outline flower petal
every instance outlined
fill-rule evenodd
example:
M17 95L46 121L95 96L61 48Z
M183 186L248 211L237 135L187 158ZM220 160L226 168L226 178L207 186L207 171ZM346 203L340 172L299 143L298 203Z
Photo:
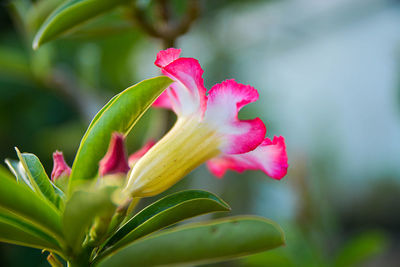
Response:
M220 178L223 176L228 169L234 170L242 173L245 170L261 170L266 174L271 177L278 180L282 178L286 175L288 166L286 148L284 138L280 136L281 137L274 137L272 141L267 138L254 150L247 153L236 155L224 155L208 161L207 166L212 174Z
M140 158L144 156L151 147L153 147L156 142L153 140L149 140L142 148L130 155L128 160L129 166L133 166Z
M179 49L172 48L158 52L155 64L161 68L162 73L175 81L167 90L166 94L169 98L173 110L179 115L186 116L198 112L202 117L206 108L207 97L206 96L206 89L202 77L203 71L198 61L192 58L178 58L180 51ZM166 103L165 99L158 102ZM169 105L160 105L167 108Z
M224 135L225 141L221 150L226 153L231 154L238 154L245 153L254 149L262 142L266 133L266 129L264 123L258 118L251 120L246 120L240 121L238 118L238 111L244 106L259 99L257 90L250 86L237 83L232 79L213 86L209 92L206 112L204 117L204 121L216 128L220 134Z
M181 49L172 48L168 48L168 49L160 51L157 55L156 59L157 60L153 63L157 66L161 68L162 68L169 64L180 57Z
M230 170L235 170L239 172L242 172L246 169L241 166L242 165L237 164L236 160L230 155L228 156L224 155L210 160L206 162L207 167L211 173L217 177L218 178L222 178L225 174L227 170L232 169Z
M173 109L172 104L168 95L167 91L164 91L156 100L152 105L153 107L157 107L169 109Z

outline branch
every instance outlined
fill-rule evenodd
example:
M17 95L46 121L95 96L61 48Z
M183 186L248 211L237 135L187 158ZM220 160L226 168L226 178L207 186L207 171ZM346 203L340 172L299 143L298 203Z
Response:
M174 23L171 18L170 9L168 4L168 0L158 0L160 8L160 20L152 24L148 20L145 16L145 12L135 3L132 8L133 19L140 28L151 37L154 37L162 40L164 48L173 47L177 38L183 34L187 33L193 23L198 17L200 13L200 4L199 0L190 0L188 4L187 11L183 18L178 23Z

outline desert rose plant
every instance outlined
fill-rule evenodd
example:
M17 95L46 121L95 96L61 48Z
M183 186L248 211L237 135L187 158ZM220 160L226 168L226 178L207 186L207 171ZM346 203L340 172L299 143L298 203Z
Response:
M214 86L207 93L202 80L203 71L196 59L180 57L180 49L171 48L159 52L155 63L165 75L143 81L114 96L94 117L80 143L72 168L65 161L61 152L57 151L53 154L54 164L50 179L35 154L17 152L18 160L7 159L6 162L16 179L4 171L0 180L0 239L5 242L42 249L49 252L48 261L53 266L62 266L60 257L71 266L146 266L211 262L247 255L275 248L284 244L284 236L279 226L270 220L253 216L242 216L186 225L163 229L189 218L208 213L230 211L229 205L212 193L199 190L189 190L176 193L164 197L136 213L134 207L141 198L160 194L172 186L192 170L205 162L212 173L221 178L228 169L241 172L245 170L261 170L272 178L281 179L288 168L284 137L265 138L266 128L260 119L242 121L237 118L238 112L244 105L258 100L258 92L253 87L228 80ZM170 131L157 142L152 141L128 157L123 141L143 114L152 104L157 107L172 108L177 115L177 121Z
M146 80L126 89L113 97L93 118L83 137L71 168L65 160L61 151L53 153L54 166L50 178L35 154L23 153L16 149L18 159L5 159L10 171L0 168L0 241L40 249L48 253L47 260L51 266L63 266L65 261L69 266L138 266L189 265L226 260L276 248L284 244L284 233L277 224L267 219L253 216L241 216L184 225L176 224L193 217L214 212L229 212L230 206L213 193L200 190L187 190L168 195L137 211L136 206L142 198L158 195L171 187L199 165L205 163L212 174L220 178L228 171L260 170L270 177L278 180L284 177L288 167L284 137L266 138L266 127L259 118L251 120L238 120L238 113L241 108L258 99L258 91L252 87L229 79L213 86L208 92L204 86L202 77L203 71L197 59L181 57L181 49L170 48L159 52L154 63L161 70L162 76ZM128 0L111 1L101 0L69 0L61 3L44 21L33 39L33 48L37 49L45 43L55 39L89 19L118 8L133 15L150 35L164 40L170 47L174 39L183 34L197 15L198 1L190 1L187 14L175 30L153 27L143 18L139 2ZM129 155L125 145L127 135L135 132L134 125L151 106L158 108L172 109L177 116L176 124L159 140L150 140L144 147ZM37 18L28 17L24 22L29 30L32 25L29 21L41 21L40 11ZM14 2L16 11L23 13L25 7L19 2ZM43 12L52 8L36 8ZM43 5L53 3L47 0Z

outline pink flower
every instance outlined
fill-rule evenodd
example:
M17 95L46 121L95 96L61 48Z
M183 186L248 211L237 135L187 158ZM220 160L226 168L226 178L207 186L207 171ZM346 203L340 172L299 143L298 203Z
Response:
M69 177L70 173L71 173L71 169L64 160L63 153L59 151L55 151L53 154L53 169L51 175L51 180L54 181L57 179L58 179L63 176Z
M114 132L112 135L109 147L107 153L99 163L99 175L101 176L120 173L126 174L130 169L127 160L127 156L125 147L124 142L124 137L122 134Z
M177 121L170 131L143 156L133 167L128 183L127 188L133 196L139 197L155 195L165 190L174 184L199 165L207 161L211 160L208 164L211 171L219 176L223 175L227 169L242 171L246 169L261 169L273 178L280 179L286 174L287 160L284 142L283 138L275 138L272 142L265 138L266 128L263 122L258 118L250 120L238 120L238 113L242 107L258 100L258 91L251 86L238 83L233 80L227 80L212 87L207 94L203 82L202 76L203 72L197 60L190 58L180 58L180 49L171 48L158 53L155 65L161 68L162 73L175 81L156 101L153 105L161 107L170 108L178 115Z

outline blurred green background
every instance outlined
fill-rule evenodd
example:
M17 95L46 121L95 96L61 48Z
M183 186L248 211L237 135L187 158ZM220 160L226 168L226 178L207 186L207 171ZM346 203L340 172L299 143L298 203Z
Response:
M157 52L171 44L183 49L183 56L198 58L203 68L206 88L229 77L256 87L260 93L259 101L244 109L241 114L244 119L258 116L266 123L269 137L280 134L286 138L290 167L287 177L280 181L269 179L262 172L228 173L222 180L214 179L203 165L168 192L191 188L206 189L219 195L231 205L233 214L256 214L270 218L282 225L287 236L287 246L254 256L211 266L399 266L400 258L400 79L400 0L322 0L218 1L207 0L192 1L143 0L137 2L149 22L161 27L175 25L184 19L193 1L198 12L188 30L172 41L153 37L123 9L117 9L96 18L55 41L45 44L36 51L31 50L32 39L38 28L51 11L63 1L59 0L0 0L0 158L15 158L14 145L23 151L36 153L50 173L52 168L51 153L57 149L64 151L67 160L71 165L80 140L92 116L115 94L135 83L158 74L158 70L153 64ZM171 124L171 113L153 109L145 115L129 137L128 148L131 153L150 138L159 138ZM0 266L49 266L40 251L0 243ZM167 21L159 11L167 5L170 14Z

